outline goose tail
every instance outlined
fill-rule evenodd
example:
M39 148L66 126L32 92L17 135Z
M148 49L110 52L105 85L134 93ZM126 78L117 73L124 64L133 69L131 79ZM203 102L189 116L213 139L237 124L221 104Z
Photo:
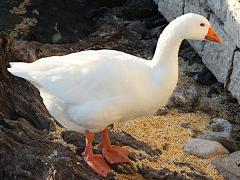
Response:
M29 69L29 63L21 62L10 62L9 65L10 63L10 68L7 68L8 71L12 74L18 77L20 77L28 80L32 80L32 78L28 71Z

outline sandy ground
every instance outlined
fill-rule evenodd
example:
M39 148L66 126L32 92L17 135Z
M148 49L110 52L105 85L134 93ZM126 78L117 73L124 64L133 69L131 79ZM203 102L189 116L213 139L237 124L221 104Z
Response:
M124 123L118 123L114 124L114 129L118 131L124 131L130 134L137 139L143 141L153 148L157 148L161 149L162 153L159 157L155 157L158 161L154 162L145 159L142 161L136 162L138 166L143 164L152 168L157 169L163 168L167 168L172 171L180 172L185 171L189 171L191 170L185 167L179 167L172 162L184 162L189 163L195 166L208 175L214 179L223 179L218 173L216 169L211 165L211 160L218 158L219 156L212 157L211 159L204 159L200 158L184 153L184 144L190 139L193 134L190 130L183 128L185 127L180 126L185 123L189 123L190 124L200 131L205 131L205 125L210 119L208 115L201 113L179 113L172 109L171 113L164 116L153 116L140 118ZM145 153L143 152L138 152L134 151L136 153ZM132 149L128 148L131 153Z

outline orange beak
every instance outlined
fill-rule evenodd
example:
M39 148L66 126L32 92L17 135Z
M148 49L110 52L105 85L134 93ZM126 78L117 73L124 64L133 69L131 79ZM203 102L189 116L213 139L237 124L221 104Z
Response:
M211 26L210 27L206 36L205 37L206 40L214 41L218 43L223 44L223 42L220 37L219 37Z

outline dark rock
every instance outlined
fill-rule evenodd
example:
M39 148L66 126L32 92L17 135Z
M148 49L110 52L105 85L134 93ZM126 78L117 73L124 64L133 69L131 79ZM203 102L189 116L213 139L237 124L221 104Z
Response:
M153 56L156 48L157 40L158 39L151 39L149 40L144 40L143 42L145 49L149 51L152 56L151 59Z
M206 113L210 113L212 110L212 108L208 100L205 100L201 101L201 102L198 107L198 109Z
M161 150L156 148L152 148L148 145L145 143L141 141L139 141L134 138L130 135L125 132L113 132L115 133L111 133L112 141L114 143L123 145L127 145L135 149L141 150L146 152L148 154L152 156L159 156L161 154Z
M161 26L156 27L150 30L148 37L149 38L153 38L154 37L158 38L166 26L165 25L161 25Z
M109 8L105 7L101 7L101 8L93 10L93 11L88 14L90 14L90 18L93 19L103 18L105 14L109 12L111 10Z
M13 1L1 1L0 12L0 31L10 31L14 29L16 24L20 23L22 21L22 17L12 14L10 12L14 7L19 6L19 4L23 1L19 0L15 0Z
M199 138L206 139L219 142L231 152L233 152L239 150L239 148L236 142L232 137L231 135L232 131L232 127L231 123L226 120L215 118L217 119L213 119L207 124L207 128L210 130L197 137Z
M25 39L35 41L46 43L64 43L75 42L87 36L92 33L96 30L95 22L91 19L86 16L95 8L90 1L79 1L71 0L67 1L61 0L49 0L51 1L45 0L37 0L31 2L31 4L27 6L27 14L25 14L25 17L33 17L37 19L37 24L31 28ZM31 12L36 9L39 13L37 14L32 14Z
M160 179L169 180L181 180L194 179L209 180L213 179L206 174L192 165L188 163L180 162L173 162L178 166L190 168L192 170L189 172L182 172L181 174L174 171L175 172L173 172L166 168L160 169L158 170L152 169L148 167L138 167L138 170L141 175L146 179L153 180L158 180L156 179L162 180Z
M68 144L72 144L76 146L77 148L77 154L82 155L80 154L84 151L85 147L85 136L79 133L72 131L64 131L62 134L62 136L63 140L67 142Z
M139 34L141 34L142 38L143 37L147 34L147 30L145 24L143 22L139 21L134 21L130 23L129 24L127 27L130 31L133 31Z
M127 0L110 0L112 1L106 0L93 0L95 1L90 1L88 2L89 6L93 6L97 8L104 6L111 8L114 7L123 6L124 4L124 2L125 4Z
M123 163L119 164L112 164L110 165L111 169L112 169L117 172L121 174L127 174L129 175L137 173L137 168L131 163Z
M159 16L151 18L150 20L146 21L146 25L148 29L152 29L156 27L163 26L167 26L168 24L167 20L160 14L159 15Z
M160 14L158 11L157 7L153 1L140 0L136 1L132 0L127 0L125 4L120 8L119 17L121 17L125 18L129 20L136 20L141 19L150 18L157 15L160 16Z
M188 61L189 63L189 65L191 65L195 63L203 65L201 64L203 64L201 60L201 58L194 50L186 40L184 40L180 47L179 56L183 58L183 59Z
M13 120L1 120L0 131L0 172L1 179L46 179L50 178L63 179L68 179L70 174L73 179L102 179L87 166L83 161L79 160L71 150L72 149L67 148L62 144L49 141L48 134L35 128L27 121L23 119Z
M191 86L187 89L183 89L178 86L177 86L169 100L168 107L178 107L183 108L188 111L192 111L194 108L198 103L198 94L197 90L195 86Z
M238 152L231 153L229 156L212 161L212 163L218 170L221 175L226 179L236 180L240 179L240 151L236 151Z
M165 168L157 170L152 169L148 167L138 167L138 171L145 179L152 180L160 179L173 180L186 180L187 178L185 176L181 175L174 171L175 172L171 172L169 169Z
M211 86L208 92L207 91L207 96L210 97L211 97L213 96L211 95L218 94L220 93L218 88L214 86Z
M201 72L200 72L194 77L194 81L195 79L197 83L205 85L211 85L218 82L217 81L217 80L213 74L205 67L204 67Z
M194 165L189 163L183 162L174 162L175 165L182 167L186 167L190 169L192 171L190 172L184 172L189 178L194 179L208 180L212 180L212 178L210 177L205 173L199 169Z
M168 114L168 113L167 109L159 109L156 113L155 115L158 116L163 116L167 114Z

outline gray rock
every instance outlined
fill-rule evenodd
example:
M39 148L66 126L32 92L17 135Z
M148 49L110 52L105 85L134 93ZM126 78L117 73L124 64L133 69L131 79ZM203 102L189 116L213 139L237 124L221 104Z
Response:
M218 81L222 83L226 86L231 67L233 53L236 47L235 43L233 41L226 33L223 29L223 27L219 24L221 24L218 20L214 15L211 15L210 20L210 22L216 31L223 40L224 44L220 44L213 42L207 42L205 45L202 60L204 63L216 77Z
M237 144L231 135L232 130L232 126L231 123L226 120L217 118L210 121L209 122L207 126L210 131L205 132L205 133L198 136L198 138L206 139L219 142L220 143L231 152L233 152L239 150L239 148Z
M222 155L227 154L229 153L227 149L219 143L214 141L207 140L196 138L192 138L185 144L184 149L184 151L189 154L194 155L201 158L209 158L215 155Z
M222 158L212 161L212 163L219 171L222 176L227 180L239 180L240 178L240 151L239 151L232 153L227 157Z
M172 95L169 101L168 106L169 107L184 107L188 109L192 109L194 107L198 104L198 96L199 98L198 92L195 86L191 86L187 89L184 89L178 86L177 86Z
M205 17L207 18L209 15L210 14L209 9L205 4L205 1L203 0L185 0L184 13L184 14L189 13L195 13L200 14Z
M240 67L239 69L240 65L240 51L239 53L238 51L234 53L233 70L230 78L230 82L228 90L232 93L232 95L238 99L238 102L240 102Z
M200 41L192 40L188 40L189 43L200 56L203 56L203 48L204 50L205 41Z
M229 0L228 3L228 7L226 19L224 23L224 28L225 30L237 45L239 48L240 46L240 13L239 8L240 10L240 2L235 0Z
M218 18L220 18L222 22L225 22L227 13L228 6L227 4L227 0L206 0L207 4Z
M184 0L170 0L172 1L166 0L158 0L158 9L167 20L170 21L183 14ZM157 2L157 0L154 1Z

